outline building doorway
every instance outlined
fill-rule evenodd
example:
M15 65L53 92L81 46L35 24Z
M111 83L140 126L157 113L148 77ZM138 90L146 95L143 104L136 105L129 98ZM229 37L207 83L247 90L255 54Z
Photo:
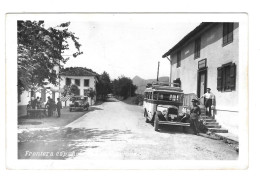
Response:
M199 70L198 73L198 78L197 95L199 99L206 91L207 85L207 69L203 69L205 70ZM200 100L201 104L205 105L204 104L204 99Z

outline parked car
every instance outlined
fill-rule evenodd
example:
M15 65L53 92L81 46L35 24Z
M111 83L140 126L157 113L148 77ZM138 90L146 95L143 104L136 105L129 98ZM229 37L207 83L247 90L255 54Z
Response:
M81 97L74 97L73 99L72 97L72 102L74 103L70 104L69 108L70 112L75 111L83 111L88 110L89 106L89 104L87 100L87 98Z

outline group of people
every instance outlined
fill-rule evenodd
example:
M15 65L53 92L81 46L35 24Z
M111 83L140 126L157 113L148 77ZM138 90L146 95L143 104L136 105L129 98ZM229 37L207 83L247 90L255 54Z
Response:
M183 115L180 121L185 123L190 122L190 125L194 132L194 134L199 135L199 132L207 132L208 130L203 119L200 117L201 113L201 110L199 106L198 105L199 100L195 99L192 99L192 106L189 113L187 110L187 108L184 108ZM214 96L210 91L212 90L209 88L207 88L207 92L198 99L205 98L205 101L206 115L210 117L212 116L211 110L212 112L212 107L214 103ZM184 130L185 132L185 128L184 126Z
M57 98L57 103L55 103L55 100L54 100L48 96L48 99L45 105L44 102L42 99L42 98L37 97L37 98L32 97L31 102L30 100L27 106L27 110L30 109L47 109L48 113L48 117L49 117L53 116L55 111L57 111L58 116L56 117L60 117L61 116L61 112L62 106L61 102L59 98Z

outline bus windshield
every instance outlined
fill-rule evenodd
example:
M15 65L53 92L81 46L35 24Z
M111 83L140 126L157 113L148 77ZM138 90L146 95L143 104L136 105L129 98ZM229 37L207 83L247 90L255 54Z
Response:
M158 92L154 92L153 95L153 99L155 100L170 101L178 102L182 102L183 95L179 93L174 93Z

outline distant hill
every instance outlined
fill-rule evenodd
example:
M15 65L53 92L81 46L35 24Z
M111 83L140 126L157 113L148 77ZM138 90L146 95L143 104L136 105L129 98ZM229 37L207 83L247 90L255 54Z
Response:
M142 94L146 88L147 83L152 83L152 82L157 80L155 79L143 79L140 77L139 76L135 76L132 80L134 85L138 86L137 87L136 93L138 94ZM169 82L169 77L163 76L164 77L159 77L159 81L162 82Z

